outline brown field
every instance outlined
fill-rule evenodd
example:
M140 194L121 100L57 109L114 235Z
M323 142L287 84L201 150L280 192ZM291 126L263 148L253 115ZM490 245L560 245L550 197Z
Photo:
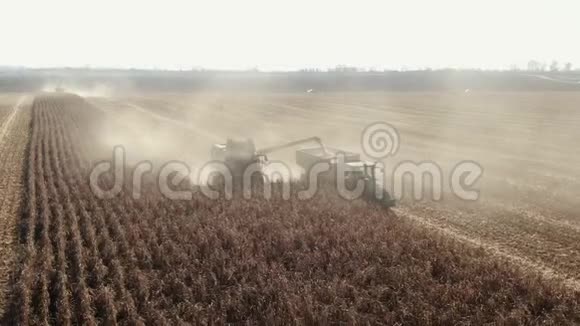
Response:
M580 112L577 108L580 94L573 92L523 93L462 93L417 93L279 94L273 95L253 94L223 95L215 93L187 95L179 94L123 97L105 100L93 99L95 104L131 121L127 128L140 135L138 142L127 142L126 135L112 132L107 134L119 136L113 142L126 143L131 156L131 148L154 155L165 156L168 151L178 153L172 156L192 163L204 155L212 142L221 141L229 136L253 137L261 147L318 134L328 145L360 152L361 133L365 126L376 121L387 121L398 129L401 139L400 152L385 161L388 170L401 161L433 161L441 167L444 176L448 176L454 165L464 160L474 160L484 168L484 174L479 184L481 198L475 202L463 202L446 192L441 202L405 200L396 213L428 220L429 226L444 229L481 242L506 256L513 256L556 276L575 286L580 278L580 205L580 152L575 149L575 142L580 136ZM139 119L149 119L169 128L170 132L140 134L140 124L132 114L139 114ZM293 158L290 150L272 158L292 162Z
M4 312L5 301L7 286L10 281L11 271L15 268L14 264L16 260L18 239L17 228L19 221L21 200L24 189L22 182L25 150L29 139L30 105L29 100L25 95L0 96L0 174L2 178L0 182L0 222L2 226L0 230L0 291L0 312Z
M0 217L3 223L0 273L4 290L4 324L194 324L233 323L283 324L292 319L298 324L382 324L580 324L580 206L580 152L574 149L580 133L580 93L394 93L262 94L205 92L190 94L134 94L110 97L43 94L17 107L18 95L0 97L0 169L2 173ZM438 162L445 175L460 160L476 160L486 170L478 185L482 196L477 202L464 202L446 192L442 201L403 199L392 212L364 202L345 202L323 194L308 201L294 199L211 200L196 194L189 202L163 198L149 178L142 198L133 200L128 190L113 199L96 199L88 184L88 174L95 162L111 158L113 145L125 146L128 170L141 159L157 165L175 159L194 165L207 161L210 145L231 136L255 138L258 148L309 136L320 136L330 146L361 152L360 133L367 124L384 120L398 128L401 138L400 152L385 162L389 168L404 160ZM292 161L292 152L287 150L269 158Z

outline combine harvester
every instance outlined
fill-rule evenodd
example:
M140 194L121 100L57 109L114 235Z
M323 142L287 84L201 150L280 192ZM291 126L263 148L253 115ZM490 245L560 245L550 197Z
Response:
M316 143L316 147L300 149L296 151L296 163L303 170L299 180L307 181L307 177L313 166L319 163L328 163L330 168L327 172L320 174L318 181L327 184L336 184L336 178L338 171L344 171L345 185L356 185L361 179L364 183L364 189L363 196L366 200L378 202L385 207L392 207L396 204L388 192L377 182L376 173L378 168L377 163L360 160L360 154L327 147L323 143L319 137L311 137L287 143L262 149L256 149L254 141L250 139L239 141L228 139L225 144L214 144L211 151L211 160L223 162L227 166L232 174L235 189L240 189L245 171L251 166L258 166L263 181L263 170L268 161L268 155L277 151L309 143Z

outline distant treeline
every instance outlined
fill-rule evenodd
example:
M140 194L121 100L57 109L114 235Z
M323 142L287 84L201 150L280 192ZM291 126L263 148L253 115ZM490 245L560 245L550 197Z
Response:
M327 72L312 71L290 72L259 72L255 71L239 72L211 71L176 71L71 69L29 70L0 70L0 91L35 91L46 90L52 87L88 88L105 86L113 90L124 91L185 91L208 90L301 92L309 90L316 92L341 91L462 91L467 89L474 90L535 91L550 90L580 91L580 72L575 71L567 72L488 71L468 70L441 70L366 72L335 71Z

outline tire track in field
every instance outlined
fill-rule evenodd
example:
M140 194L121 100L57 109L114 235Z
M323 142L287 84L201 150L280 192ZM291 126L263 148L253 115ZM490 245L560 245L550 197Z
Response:
M482 248L487 252L498 258L522 269L539 275L548 280L554 281L561 284L568 289L572 291L580 292L580 280L569 276L561 272L542 263L510 252L509 248L493 242L483 240L482 238L470 236L460 230L448 225L441 225L431 221L429 217L425 217L413 214L408 209L402 208L396 208L392 209L397 216L407 219L423 227L439 232L443 235L454 239L471 246Z
M16 246L18 239L17 227L20 213L21 198L23 186L22 181L23 175L24 157L29 136L30 107L24 104L29 97L22 95L10 113L0 127L0 174L3 178L0 178L0 314L4 314L5 302L5 297L8 291L7 286L10 281L14 263L17 258Z
M19 111L19 109L22 103L26 98L26 96L21 96L16 104L12 109L11 112L4 122L0 128L0 143L4 144L4 138L6 135L14 120L14 118Z

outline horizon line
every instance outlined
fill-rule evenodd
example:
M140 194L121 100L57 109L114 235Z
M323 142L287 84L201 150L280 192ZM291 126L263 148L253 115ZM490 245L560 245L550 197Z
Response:
M402 67L397 69L393 68L381 68L383 69L346 65L338 65L332 68L312 67L306 67L294 69L261 69L257 67L242 69L232 69L201 67L181 68L145 67L132 67L128 66L122 67L78 65L68 66L38 66L16 65L4 65L0 64L0 71L47 71L70 70L99 71L126 71L163 72L179 72L183 73L192 72L237 73L378 73L401 72L442 72L446 71L467 72L539 72L543 73L558 72L580 72L580 67L574 68L570 70L562 69L552 70L548 68L544 69L530 69L517 67L503 68L480 68L458 67L432 67L410 68Z

